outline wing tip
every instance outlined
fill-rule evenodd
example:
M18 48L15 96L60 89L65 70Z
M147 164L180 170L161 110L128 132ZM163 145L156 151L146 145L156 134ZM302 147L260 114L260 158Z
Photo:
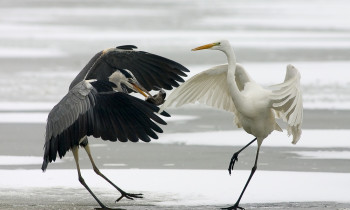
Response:
M44 158L41 169L42 169L43 172L45 172L47 168L49 162L47 158Z
M158 114L159 112L160 114L161 115L167 117L171 117L171 115L167 112L163 110L159 110Z

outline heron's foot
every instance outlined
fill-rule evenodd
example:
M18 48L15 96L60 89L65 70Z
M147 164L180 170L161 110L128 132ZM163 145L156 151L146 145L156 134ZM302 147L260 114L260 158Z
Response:
M238 210L236 209L246 210L244 208L239 206L237 202L236 204L230 207L224 208L220 208L223 210Z
M132 200L134 200L134 198L143 198L143 194L140 193L138 194L127 193L123 191L121 191L121 195L122 194L115 202L119 202L121 199L125 197L126 198Z
M233 170L235 162L238 161L238 154L240 153L235 152L237 153L234 153L231 159L228 170L230 175L231 175L231 171Z

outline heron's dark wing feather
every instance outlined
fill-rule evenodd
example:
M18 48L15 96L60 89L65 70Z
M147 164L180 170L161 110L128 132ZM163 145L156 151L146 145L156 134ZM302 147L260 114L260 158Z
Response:
M85 113L95 105L96 101L95 96L90 92L93 90L93 86L89 82L83 81L74 86L50 112L48 116L46 128L45 144L44 161L42 168L43 170L46 169L48 162L55 161L57 153L58 153L60 157L64 156L66 152L72 147L79 144L79 140L86 135L83 130L92 130L92 128L88 128L83 124L78 124L75 122L83 120L80 118L84 118L87 120L85 115L82 115ZM80 127L84 126L86 129L80 129L79 125Z
M85 80L72 88L66 96L53 108L48 117L46 132L46 138L44 160L42 170L46 169L48 162L55 161L58 153L60 158L64 156L67 151L74 146L79 145L80 141L83 137L92 135L97 138L100 137L104 140L119 141L125 142L129 140L135 142L139 140L149 142L152 138L157 139L158 137L155 132L161 133L162 130L156 123L165 125L167 123L156 114L160 109L154 105L124 93L113 92L112 89L98 81L90 83ZM167 115L167 112L162 115Z
M155 86L169 90L173 87L177 87L179 86L178 82L182 82L184 81L181 76L186 76L185 72L189 71L187 68L176 62L166 58L157 55L142 51L116 49L112 49L105 52L95 63L86 74L87 74L85 79L90 79L105 80L117 69L127 69L131 71L142 86L148 90L155 89Z
M95 117L102 125L108 118L108 120L100 136L93 133L94 137L100 137L105 140L115 141L119 139L124 142L128 139L132 141L138 141L138 139L148 142L150 139L148 134L152 134L153 138L158 138L152 130L158 132L162 132L162 129L155 123L166 124L164 120L163 120L155 113L159 111L159 108L154 105L129 95L122 93L110 92L108 93L101 93L97 95L98 102L94 108ZM121 133L125 136L118 138L120 133ZM121 129L123 132L117 132ZM114 129L110 129L112 125ZM107 130L111 130L108 133Z
M70 90L76 85L80 82L84 80L86 76L90 69L94 67L95 68L94 66L100 62L96 62L99 61L103 53L102 51L93 56L93 57L79 73L74 79L71 83L69 87L69 91Z

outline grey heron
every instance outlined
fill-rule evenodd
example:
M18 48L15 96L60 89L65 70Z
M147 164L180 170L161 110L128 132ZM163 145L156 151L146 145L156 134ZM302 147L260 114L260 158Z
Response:
M186 76L187 68L176 62L160 56L146 52L133 50L137 47L130 45L125 45L100 51L92 58L71 83L68 92L49 113L47 121L42 170L46 170L49 163L56 160L57 154L61 159L67 151L72 150L78 173L78 178L80 182L90 193L103 209L107 208L90 189L81 175L78 152L79 146L84 148L87 153L95 172L116 188L122 194L115 202L125 197L129 199L142 198L142 194L132 194L124 191L102 174L94 162L90 149L87 137L91 136L105 140L125 142L129 141L136 142L140 140L147 142L158 138L156 132L161 133L162 129L157 124L166 125L165 121L158 116L159 108L154 103L152 96L149 91L161 88L169 90L180 85L179 82L184 82L182 76ZM143 95L148 101L142 100L127 93L137 92ZM170 116L165 112L161 112L162 116Z
M171 93L161 108L163 111L166 107L174 105L179 106L190 103L200 102L216 108L225 110L233 113L235 117L234 120L238 128L243 128L246 132L255 136L254 140L250 141L247 145L233 155L228 168L230 175L235 163L238 159L238 154L255 141L257 141L257 151L254 165L252 169L249 177L238 199L234 205L225 209L244 209L238 205L252 177L256 171L260 147L264 139L274 130L282 131L275 118L281 118L287 125L288 135L293 135L293 139L292 143L296 144L301 135L301 128L303 117L303 108L302 95L300 85L300 73L294 66L288 65L284 82L267 88L261 86L251 79L241 64L236 63L235 53L228 40L223 40L195 48L193 51L206 49L217 50L224 52L228 60L228 64L216 66L200 73L187 80Z

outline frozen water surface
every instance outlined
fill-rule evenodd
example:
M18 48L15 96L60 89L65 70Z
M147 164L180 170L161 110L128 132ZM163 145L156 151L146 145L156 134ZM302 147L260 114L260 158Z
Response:
M113 180L118 180L123 189L133 192L140 192L145 195L145 199L149 204L170 206L179 205L187 206L206 205L225 205L233 202L242 189L250 171L234 171L230 177L226 171L218 170L147 170L130 169L126 170L103 170L102 172ZM349 202L348 194L350 193L349 189L341 187L350 185L350 175L346 173L313 173L301 172L257 171L241 203L273 203L287 201L292 198L294 202L321 201ZM77 179L76 170L49 170L43 174L40 170L1 170L1 179L6 181L1 183L0 187L6 189L21 189L25 188L35 190L53 189L57 188L64 189L70 189L83 188ZM82 174L85 180L91 188L103 193L108 199L116 199L117 195L116 190L91 170L82 170ZM26 174L25 178L22 174Z
M306 2L302 1L285 2L237 1L221 1L214 4L210 1L186 1L166 2L148 1L141 2L129 1L114 2L108 0L97 3L77 1L73 4L53 1L49 3L32 1L28 7L27 3L3 1L0 15L0 53L2 77L0 78L2 101L58 101L66 92L70 82L78 72L96 52L106 48L124 44L134 44L144 50L160 54L178 61L189 67L192 71L189 75L226 61L221 53L208 52L193 53L189 50L198 45L224 38L229 39L237 52L238 61L244 65L253 78L263 84L269 85L283 80L286 65L292 63L301 71L303 88L306 108L318 108L345 109L350 107L350 83L349 79L350 33L349 15L345 8L348 2L339 0L335 2L319 1ZM203 62L207 66L200 66Z
M95 53L106 48L127 44L137 45L139 49L161 55L180 62L191 70L189 76L227 61L222 53L209 51L191 52L193 47L221 39L229 39L236 52L238 61L244 66L253 79L265 86L283 82L286 66L292 63L301 73L301 85L303 90L305 113L305 127L300 142L294 147L285 133L274 132L263 144L261 167L267 170L258 170L242 201L248 209L350 209L348 163L350 146L347 140L349 135L350 79L350 25L349 0L277 1L209 0L145 1L82 0L74 1L2 0L0 4L0 128L1 132L0 141L0 209L83 209L97 207L95 203L78 181L74 167L73 157L68 154L62 162L54 165L62 168L41 173L40 166L47 113L67 92L70 82ZM249 140L249 135L234 128L232 119L222 118L222 113L206 110L195 110L200 105L193 105L176 112L166 119L168 125L158 141L147 144L116 144L115 150L106 142L91 143L92 149L96 151L96 159L102 162L102 167L124 168L120 170L102 169L113 180L117 180L126 191L145 193L146 199L121 202L128 209L213 209L233 204L243 186L249 173L246 157L242 155L240 162L245 170L238 170L230 177L222 160ZM91 170L83 170L84 179L112 206L118 195ZM185 168L204 168L207 170L182 170ZM150 169L128 169L143 166ZM142 162L134 157L142 157ZM186 163L180 161L187 157Z
M38 165L42 164L42 157L28 156L0 156L0 165Z

